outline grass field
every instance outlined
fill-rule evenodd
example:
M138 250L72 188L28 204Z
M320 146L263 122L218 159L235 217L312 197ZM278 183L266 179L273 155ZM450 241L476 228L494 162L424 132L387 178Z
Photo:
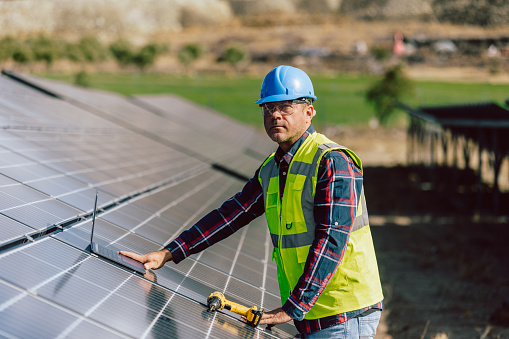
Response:
M261 122L261 115L254 101L258 99L262 78L206 76L186 77L167 74L153 74L149 73L133 74L121 73L113 74L100 73L89 75L90 87L119 93L124 95L172 93L202 105L207 106L243 122L259 127ZM333 125L366 125L374 115L373 107L364 100L364 92L378 78L374 76L354 76L344 75L333 77L311 75L318 98L315 107L318 113L314 120L316 126ZM484 83L419 82L415 82L414 94L405 99L404 102L414 106L423 105L440 105L484 101L494 101L502 105L509 96L509 86ZM38 76L74 83L74 75L47 73ZM404 112L396 111L389 121L389 125L402 125L406 121Z

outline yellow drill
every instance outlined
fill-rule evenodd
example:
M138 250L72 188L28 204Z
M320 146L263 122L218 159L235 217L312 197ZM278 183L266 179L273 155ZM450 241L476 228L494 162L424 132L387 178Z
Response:
M255 306L248 308L239 304L226 300L223 293L217 291L212 293L211 293L207 299L207 306L209 311L213 311L223 309L223 308L246 317L248 326L256 327L259 323L261 318L264 312L263 308L259 309Z

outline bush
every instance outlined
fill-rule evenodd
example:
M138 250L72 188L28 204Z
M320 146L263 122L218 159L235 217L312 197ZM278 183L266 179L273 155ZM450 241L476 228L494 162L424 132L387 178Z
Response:
M165 44L150 43L137 50L128 40L120 39L114 42L109 46L105 47L94 37L85 37L76 43L71 43L41 35L23 42L10 37L6 37L0 40L0 61L11 59L18 63L27 63L33 61L43 61L49 66L56 60L64 57L76 63L92 63L105 60L109 57L113 56L121 66L133 64L142 70L147 66L153 64L158 55L169 51L169 46ZM189 51L192 58L196 58L202 53L190 47Z
M13 48L13 51L11 56L14 61L20 64L24 64L29 62L33 60L33 54L31 50L28 45L22 42L16 42Z
M88 74L84 71L83 71L76 74L74 80L74 84L84 87L90 87L90 78Z
M94 37L84 37L79 41L78 46L82 53L83 57L86 62L94 62L106 60L108 57L108 52L106 48Z
M17 42L14 38L10 37L4 37L4 38L0 40L0 61L4 61L10 59L14 53Z
M196 43L191 43L184 46L179 50L178 54L178 58L180 62L186 66L190 65L193 62L201 57L203 53L203 49L202 49L201 45L200 45Z
M87 60L82 49L79 43L67 43L65 49L65 57L71 61L78 63L83 63Z
M165 53L169 51L169 47L167 45L163 45L154 43L150 43L142 47L139 52L132 56L132 63L136 65L141 71L147 66L151 65L155 62L155 58L160 54Z
M134 46L128 41L123 39L119 39L111 44L109 47L110 52L120 65L125 66L132 62L135 53L134 50Z
M388 118L394 109L397 103L404 96L411 93L413 89L413 82L404 76L403 70L401 65L397 65L387 70L382 79L373 84L366 92L366 100L374 105L376 116L382 125L386 123Z
M35 38L30 39L25 42L31 50L35 61L41 61L45 62L48 67L58 58L62 57L64 49L64 44L60 41L53 39L51 39L43 35L41 35Z
M242 61L246 58L246 53L244 49L240 47L234 46L230 46L232 47L229 47L223 52L222 59L230 64L235 68L237 64Z

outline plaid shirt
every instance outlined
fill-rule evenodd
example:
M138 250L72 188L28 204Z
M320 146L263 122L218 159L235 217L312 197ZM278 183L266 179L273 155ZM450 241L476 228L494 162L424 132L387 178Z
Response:
M304 320L304 316L311 309L319 295L330 281L342 259L346 248L362 190L362 174L350 157L340 151L331 151L324 156L319 168L314 204L314 216L316 224L315 239L311 247L302 275L290 296L283 306L283 310L292 317L299 332L304 333L314 332L348 320L372 308L382 309L382 302L365 308L314 320ZM219 208L212 211L165 247L172 253L175 264L188 256L199 252L232 234L264 213L263 191L258 179L258 170L254 177L250 179L241 191L228 200ZM279 166L281 199L284 191L289 165L294 155L307 137L315 131L312 125L286 154L280 147L276 152L275 159Z

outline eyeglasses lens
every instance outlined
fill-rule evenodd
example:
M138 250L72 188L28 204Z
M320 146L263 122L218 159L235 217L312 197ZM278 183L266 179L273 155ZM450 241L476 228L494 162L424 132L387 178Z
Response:
M273 112L277 110L279 112L283 115L290 115L294 113L294 106L292 106L292 103L288 102L280 102L276 103L268 103L264 104L261 106L262 114L265 116L269 116L273 114Z

